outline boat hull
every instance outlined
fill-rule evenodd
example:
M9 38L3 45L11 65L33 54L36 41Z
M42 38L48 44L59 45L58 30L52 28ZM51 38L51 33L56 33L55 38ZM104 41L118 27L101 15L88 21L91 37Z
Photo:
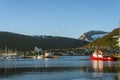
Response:
M90 60L94 61L92 60L97 60L110 61L116 61L116 58L115 58L111 56L107 56L99 57L95 57L92 55L90 55Z

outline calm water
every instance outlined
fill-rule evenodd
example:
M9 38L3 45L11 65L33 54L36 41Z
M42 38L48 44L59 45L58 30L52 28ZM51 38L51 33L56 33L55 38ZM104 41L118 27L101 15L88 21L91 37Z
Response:
M0 80L120 80L120 61L112 62L92 61L94 62L90 61L88 56L60 56L59 58L55 59L49 58L51 59L41 59L37 60L31 59L7 60L0 60Z

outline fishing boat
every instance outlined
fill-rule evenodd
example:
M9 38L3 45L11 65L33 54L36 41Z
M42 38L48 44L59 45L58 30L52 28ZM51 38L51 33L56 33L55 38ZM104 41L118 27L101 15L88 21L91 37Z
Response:
M102 51L100 50L95 50L93 54L91 55L90 56L90 60L93 60L91 61L96 60L109 61L116 61L116 58L112 56L104 56Z

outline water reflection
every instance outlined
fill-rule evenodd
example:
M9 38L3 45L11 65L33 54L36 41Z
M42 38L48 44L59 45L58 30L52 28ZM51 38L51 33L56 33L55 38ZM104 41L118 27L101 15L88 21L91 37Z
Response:
M93 68L95 72L102 72L103 70L103 61L98 61L96 60L92 62Z
M119 61L115 62L105 61L92 61L92 64L93 72L97 72L97 73L101 72L108 73L120 73L120 62Z
M117 62L106 61L104 62L104 61L92 61L92 69L93 69L93 72L92 75L93 77L104 77L104 76L108 76L111 77L111 76L116 76L114 77L114 80L120 80L120 61L117 61ZM105 75L105 74L109 74L109 75ZM110 76L109 76L110 75Z
M92 62L93 72L93 77L102 77L103 75L103 61L99 61L95 60Z

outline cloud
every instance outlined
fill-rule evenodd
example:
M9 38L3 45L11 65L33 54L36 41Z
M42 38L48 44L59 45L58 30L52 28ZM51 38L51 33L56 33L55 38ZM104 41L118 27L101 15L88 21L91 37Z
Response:
M57 36L55 35L60 35L61 31L57 29L55 31L54 29L51 33L51 34Z
M60 31L58 30L54 30L53 33L56 34L60 33Z

